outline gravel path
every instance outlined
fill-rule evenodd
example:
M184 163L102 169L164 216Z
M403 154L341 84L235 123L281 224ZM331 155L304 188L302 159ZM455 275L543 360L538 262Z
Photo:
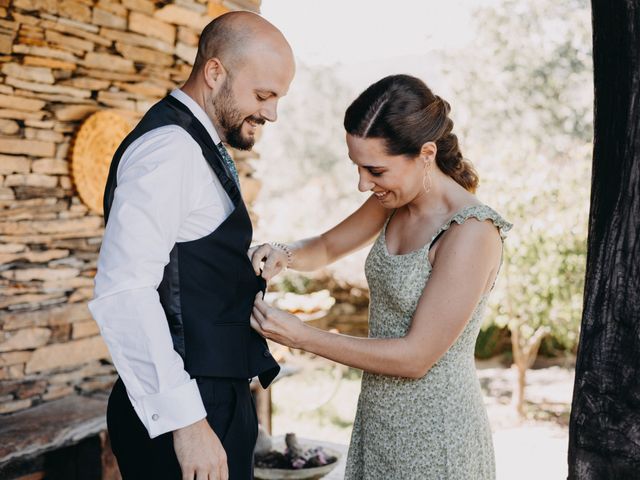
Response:
M514 408L510 405L511 387L515 382L516 373L513 369L490 366L484 369L480 363L478 372L484 392L487 409L492 426L497 467L497 480L565 480L567 473L568 422L573 386L574 370L565 368L553 367L531 370L527 374L527 387L525 395L527 402L527 420L520 419L514 412Z

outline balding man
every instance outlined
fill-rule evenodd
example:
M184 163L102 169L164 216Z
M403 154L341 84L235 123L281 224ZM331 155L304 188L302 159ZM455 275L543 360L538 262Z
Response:
M257 126L277 118L277 101L286 94L295 71L292 49L279 31L260 16L246 12L233 12L213 20L202 33L194 67L186 84L153 106L123 142L113 158L105 192L106 229L99 257L94 298L89 306L107 344L120 377L110 396L107 418L112 447L124 479L179 479L242 480L252 478L253 450L257 433L257 421L248 381L257 375L265 388L279 371L263 339L250 329L250 314L256 293L264 287L264 280L256 275L246 254L252 238L251 222L242 199L235 165L222 142L239 149L252 149Z

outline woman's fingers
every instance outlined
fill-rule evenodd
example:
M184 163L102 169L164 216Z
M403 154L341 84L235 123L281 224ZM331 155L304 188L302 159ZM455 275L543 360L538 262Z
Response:
M274 254L270 254L267 258L264 263L262 274L265 280L269 280L279 273L283 268L278 260L278 256Z
M254 316L255 315L251 314L250 319L250 323L251 327L261 335L264 337L264 334L258 321Z
M263 316L254 308L254 309L250 317L250 323L251 327L255 330L262 336L265 338L272 339L272 335L268 334L265 330L263 325L265 320Z
M255 248L251 256L251 262L254 269L256 275L260 275L261 271L261 264L265 259L268 255L271 250L271 246L267 244L263 244Z
M258 309L262 314L264 316L266 316L269 306L262 298L261 299L262 295L260 291L256 296L254 303L254 307Z
M256 275L261 275L265 280L269 280L283 270L283 266L286 265L287 261L286 253L278 248L274 248L269 244L264 244L253 247L248 250L248 254L252 264L252 266Z
M260 311L257 307L254 306L252 313L260 325L261 328L264 329L264 324L266 317L264 313Z

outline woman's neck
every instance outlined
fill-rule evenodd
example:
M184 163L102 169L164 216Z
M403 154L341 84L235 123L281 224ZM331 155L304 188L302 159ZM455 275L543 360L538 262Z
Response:
M427 191L422 190L417 197L406 205L407 212L409 217L425 219L436 217L444 217L448 216L456 211L462 206L469 203L472 195L450 177L438 171L438 174L434 174L431 183L431 188Z

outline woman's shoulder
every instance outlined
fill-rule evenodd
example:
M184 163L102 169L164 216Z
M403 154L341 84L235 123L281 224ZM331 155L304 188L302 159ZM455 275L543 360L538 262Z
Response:
M482 224L489 221L499 231L501 238L505 238L513 226L512 224L505 219L495 210L491 207L483 203L475 203L460 208L451 218L445 228L449 228L454 222L460 225L473 218Z
M502 249L502 243L512 225L492 208L484 204L470 204L459 209L444 226L443 230L451 230L444 237L442 242L438 242L437 247L434 251L432 264L435 265L436 261L443 261L447 264L447 258L455 262L468 262L479 256L488 261L500 256Z

